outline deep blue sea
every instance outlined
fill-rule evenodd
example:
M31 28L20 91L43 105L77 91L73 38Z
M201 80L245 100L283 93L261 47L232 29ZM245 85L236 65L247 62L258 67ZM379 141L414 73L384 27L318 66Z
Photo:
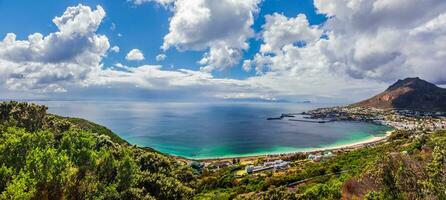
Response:
M286 120L269 121L265 118L278 116L282 113L296 113L320 107L333 106L326 104L300 103L173 103L89 101L41 101L36 103L49 106L49 112L64 116L84 118L105 126L109 128L123 138L133 144L150 147L169 154L191 158L209 158L238 156L305 151L323 147L331 147L366 140L376 136L382 136L388 128L383 126L360 122L344 122L314 123L290 121Z

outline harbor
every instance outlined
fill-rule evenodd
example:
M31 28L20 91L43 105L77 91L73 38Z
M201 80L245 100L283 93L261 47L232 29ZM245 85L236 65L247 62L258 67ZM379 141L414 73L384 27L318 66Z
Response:
M288 121L304 122L315 123L324 123L336 121L332 119L319 119L311 118L310 115L307 115L302 113L292 114L293 113L287 114L283 113L278 117L270 117L266 119L269 120L282 120L288 118Z

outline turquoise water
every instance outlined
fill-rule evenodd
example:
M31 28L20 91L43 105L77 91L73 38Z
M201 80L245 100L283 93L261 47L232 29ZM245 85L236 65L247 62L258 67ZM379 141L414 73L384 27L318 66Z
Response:
M332 106L319 104L264 103L162 103L128 102L62 101L45 101L36 103L48 105L50 112L65 116L84 118L106 126L131 143L141 146L147 146L169 154L191 158L208 158L240 156L307 151L319 148L331 147L363 141L376 136L383 136L388 127L359 122L344 122L314 123L280 120L267 121L266 118L278 116L282 113L296 113L319 107Z

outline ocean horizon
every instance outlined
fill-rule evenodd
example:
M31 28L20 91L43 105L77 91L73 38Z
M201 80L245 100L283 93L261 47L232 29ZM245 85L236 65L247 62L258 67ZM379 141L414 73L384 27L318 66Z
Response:
M317 108L334 106L338 104L294 103L237 102L199 103L174 103L123 101L114 102L100 101L34 101L36 103L48 106L50 113L70 117L84 118L105 126L110 129L133 145L152 148L167 154L193 159L222 158L310 151L318 149L336 147L365 141L371 138L384 136L389 128L371 123L347 121L341 121L325 123L313 123L284 120L265 120L269 117L276 117L284 113L298 113Z

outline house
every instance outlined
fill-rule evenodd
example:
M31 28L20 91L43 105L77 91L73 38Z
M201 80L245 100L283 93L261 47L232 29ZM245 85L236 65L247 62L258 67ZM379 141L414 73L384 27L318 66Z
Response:
M321 152L314 154L312 154L308 155L308 159L315 161L319 161L325 158L329 158L334 156L334 154L330 151L326 151L323 153L319 153Z
M289 162L281 160L274 160L276 161L267 162L263 163L263 165L256 166L250 165L245 168L247 173L250 174L262 171L269 170L279 170L284 169L289 166Z
M269 162L265 162L264 165L266 167L271 166L276 169L282 169L286 167L286 165L287 167L289 163L285 161L281 160L274 160L276 161Z
M220 169L223 168L227 167L232 165L232 162L228 161L221 161L213 163L209 166L212 168Z

